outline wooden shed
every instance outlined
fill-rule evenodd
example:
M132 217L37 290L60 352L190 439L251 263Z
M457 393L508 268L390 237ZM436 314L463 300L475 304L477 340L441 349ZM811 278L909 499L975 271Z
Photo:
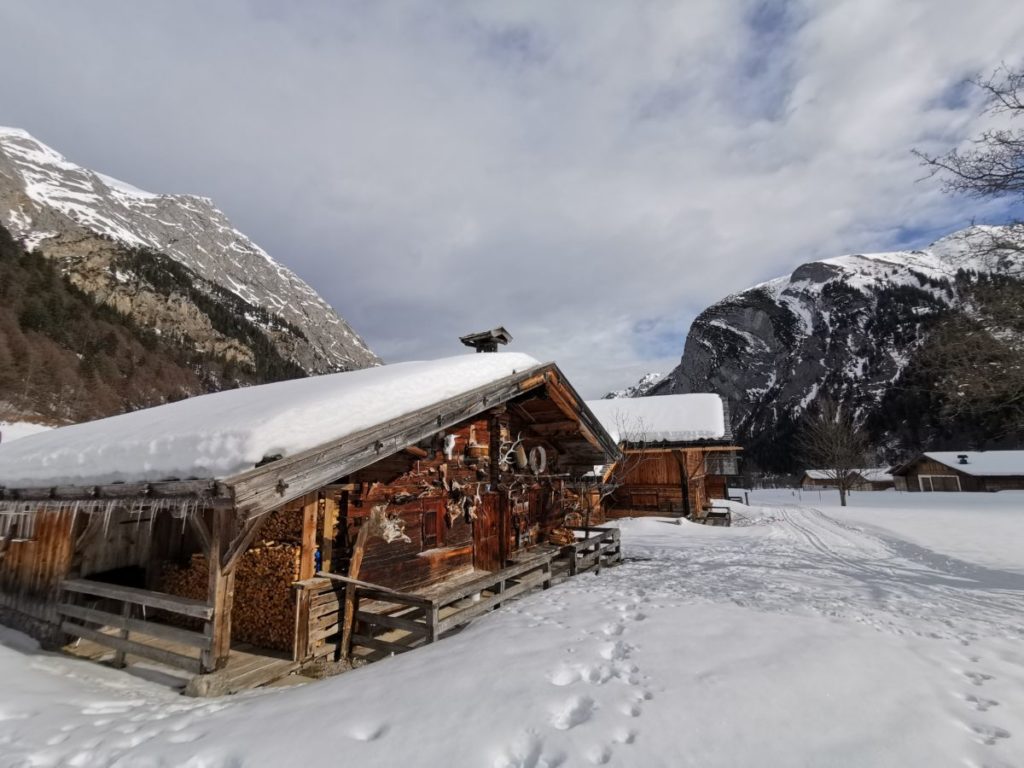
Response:
M718 395L701 393L637 398L605 399L588 403L608 431L615 437L622 451L621 459L603 468L605 493L603 512L609 518L664 515L679 515L698 522L712 522L728 518L712 513L715 500L727 499L729 477L738 474L738 452L742 449L734 444L726 406Z
M899 489L911 492L954 492L961 491L990 492L1003 490L1024 489L1024 451L1018 450L1000 451L969 451L927 452L894 469L892 473Z
M848 490L856 491L880 491L894 488L894 478L888 467L876 467L851 470L845 470L853 475L853 483ZM800 485L804 490L823 489L837 489L836 470L819 469L809 469L804 472Z
M0 449L0 620L56 645L74 636L112 653L117 664L139 657L188 671L192 693L223 693L263 683L315 660L403 651L429 641L519 593L549 584L560 556L567 572L620 559L617 529L578 530L569 526L580 507L578 478L619 456L615 443L556 367L520 354L487 354L402 364L218 393L21 439Z

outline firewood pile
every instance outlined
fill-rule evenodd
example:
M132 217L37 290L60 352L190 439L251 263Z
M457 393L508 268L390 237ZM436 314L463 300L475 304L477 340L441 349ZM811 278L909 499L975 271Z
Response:
M301 511L272 513L260 532L260 541L252 545L239 559L236 570L232 618L232 639L265 648L287 651L292 649L295 617L294 596L291 584L299 578L301 548L302 518ZM208 592L209 568L205 554L193 554L187 565L166 563L163 572L162 592L206 601Z

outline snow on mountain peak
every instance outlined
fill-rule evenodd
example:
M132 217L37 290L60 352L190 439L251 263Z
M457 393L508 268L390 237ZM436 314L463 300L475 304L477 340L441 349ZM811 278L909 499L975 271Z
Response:
M340 370L380 363L363 341L310 286L235 228L208 197L155 194L75 164L22 129L0 127L0 223L27 247L53 247L65 236L91 232L131 248L160 253L176 261L204 279L225 288L245 301L301 329L311 348L303 367L312 372Z

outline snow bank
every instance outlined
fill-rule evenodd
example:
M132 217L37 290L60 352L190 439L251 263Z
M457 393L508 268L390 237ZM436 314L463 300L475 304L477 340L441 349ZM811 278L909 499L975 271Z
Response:
M38 433L49 431L52 427L30 422L10 422L0 421L0 445Z
M725 438L726 428L723 403L719 395L713 394L690 394L588 401L587 405L616 441L681 442L700 440L716 440Z
M424 408L539 365L536 359L520 353L469 354L435 361L413 362L226 391L26 437L10 445L0 445L0 486L25 487L228 477L251 468L268 455L292 455Z

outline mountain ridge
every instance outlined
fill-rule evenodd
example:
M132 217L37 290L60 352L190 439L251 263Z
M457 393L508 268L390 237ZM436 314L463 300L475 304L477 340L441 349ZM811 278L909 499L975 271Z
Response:
M890 456L912 450L920 440L956 439L933 431L913 437L879 423L879 412L911 370L916 370L915 357L938 321L949 314L968 311L965 293L978 279L997 279L1024 269L1022 251L988 246L999 239L1001 228L972 227L941 238L927 248L871 254L853 254L801 264L793 272L727 296L701 312L690 327L680 364L648 391L647 395L713 391L730 401L737 435L750 444L752 461L767 468L784 469L779 453L793 464L792 442L800 417L817 397L826 396L852 407L859 422L872 424L875 442Z
M145 252L165 256L192 272L201 280L235 294L241 300L292 327L301 329L301 335L282 333L280 328L263 327L268 337L306 373L325 373L381 363L358 334L304 281L274 259L234 226L209 198L193 195L156 194L75 164L22 129L0 128L0 222L22 245L60 263L62 271L82 289L104 301L119 293L133 276L117 252ZM148 319L159 329L161 313L153 311Z

